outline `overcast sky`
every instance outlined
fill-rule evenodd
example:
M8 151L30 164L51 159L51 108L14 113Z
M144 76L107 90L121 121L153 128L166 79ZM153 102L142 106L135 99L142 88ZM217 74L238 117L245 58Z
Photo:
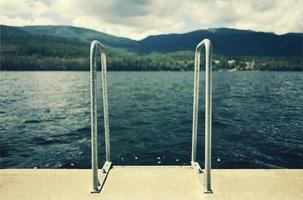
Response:
M0 24L24 26L22 25L70 25L89 28L115 35L136 39L141 39L149 35L168 33L180 33L187 32L198 29L221 27L227 27L260 31L273 32L280 34L291 32L303 32L303 0L0 0Z

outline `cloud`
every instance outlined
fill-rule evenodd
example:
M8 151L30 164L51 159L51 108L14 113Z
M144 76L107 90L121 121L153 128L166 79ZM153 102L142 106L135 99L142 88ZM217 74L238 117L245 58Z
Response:
M39 24L55 25L56 23L52 20L48 18L44 18L26 19L18 17L15 17L11 18L1 15L0 16L0 24L11 25L19 26L32 25L41 25Z
M253 0L172 0L168 1L158 0L55 0L10 0L0 2L0 23L10 25L41 25L54 24L80 26L94 29L114 35L128 37L136 39L141 39L149 35L176 32L187 32L193 30L205 28L227 27L260 31L273 32L280 34L291 32L303 32L303 0L269 0L265 1Z
M27 17L31 18L38 17L44 13L48 12L48 7L43 2L30 0L27 1L23 0L9 0L7 1L1 1L0 4L0 10L1 16L5 16L14 18L21 17L27 18Z

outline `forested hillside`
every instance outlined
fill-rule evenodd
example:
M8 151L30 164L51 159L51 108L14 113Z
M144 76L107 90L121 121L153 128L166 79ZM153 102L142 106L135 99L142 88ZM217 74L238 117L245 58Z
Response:
M36 26L14 27L1 25L1 70L89 70L89 53L90 43L94 38L100 41L106 46L108 58L108 66L110 70L192 70L194 62L194 49L196 44L203 38L210 38L213 44L213 67L218 70L222 69L249 70L303 70L303 33L292 33L279 36L272 33L263 33L257 32L223 28L219 29L200 30L183 34L174 34L151 36L139 41L114 36L88 29L68 26Z

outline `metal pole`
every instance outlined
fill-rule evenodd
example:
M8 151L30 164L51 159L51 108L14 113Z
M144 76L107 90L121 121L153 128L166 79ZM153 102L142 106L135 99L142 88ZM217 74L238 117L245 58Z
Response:
M97 145L98 147L97 140L97 114L96 93L97 92L96 79L97 74L96 67L96 45L98 45L94 42L92 42L90 52L90 77L91 83L90 81L91 99L91 142L92 150L91 148L92 164L92 186L93 184L92 192L96 192L99 191L98 170L98 154Z
M200 71L200 51L196 51L198 50L196 48L195 57L194 78L194 88L193 107L193 118L192 137L192 163L197 161L196 159L197 141L198 120L198 113L199 105L198 107L199 101L199 89Z
M211 143L212 121L212 77L211 48L211 44L209 40L205 40L205 59L206 63L205 68L205 181L206 193L212 193L211 186Z
M211 54L211 43L209 39L205 39L199 43L196 48L195 53L195 64L194 85L194 89L193 112L193 121L192 144L192 163L196 162L197 137L198 122L199 96L199 90L200 68L200 56L201 48L205 45L205 62L206 60L205 67L205 189L206 189L205 193L212 193L211 186L211 135L212 113L212 77Z
M103 98L103 102L104 120L105 138L105 145L106 157L106 161L107 161L111 162L110 153L110 143L109 124L109 119L108 108L108 104L107 81L107 73L106 58L105 53L102 52L101 55L102 76L102 82Z
M99 192L102 186L99 181L98 176L98 151L97 128L97 105L96 101L97 95L97 66L96 68L97 63L96 58L98 46L100 48L101 54L101 67L102 75L101 73L102 83L103 102L104 120L105 141L106 157L106 161L110 162L110 141L109 124L108 105L107 82L107 75L106 60L106 56L104 52L104 46L98 41L94 40L91 44L90 53L90 73L91 85L90 83L91 89L91 141L92 151L91 149L92 156L92 186L93 184L92 192ZM106 175L112 163L105 163L105 167L108 168L106 173ZM105 178L103 177L102 185L104 182Z

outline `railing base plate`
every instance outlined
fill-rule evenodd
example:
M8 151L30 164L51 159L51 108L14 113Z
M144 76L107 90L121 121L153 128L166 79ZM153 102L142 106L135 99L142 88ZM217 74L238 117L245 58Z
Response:
M100 193L105 183L107 177L112 166L112 162L106 161L103 166L101 171L101 175L99 175L99 181L98 185L99 185L97 190L92 190L91 193Z

